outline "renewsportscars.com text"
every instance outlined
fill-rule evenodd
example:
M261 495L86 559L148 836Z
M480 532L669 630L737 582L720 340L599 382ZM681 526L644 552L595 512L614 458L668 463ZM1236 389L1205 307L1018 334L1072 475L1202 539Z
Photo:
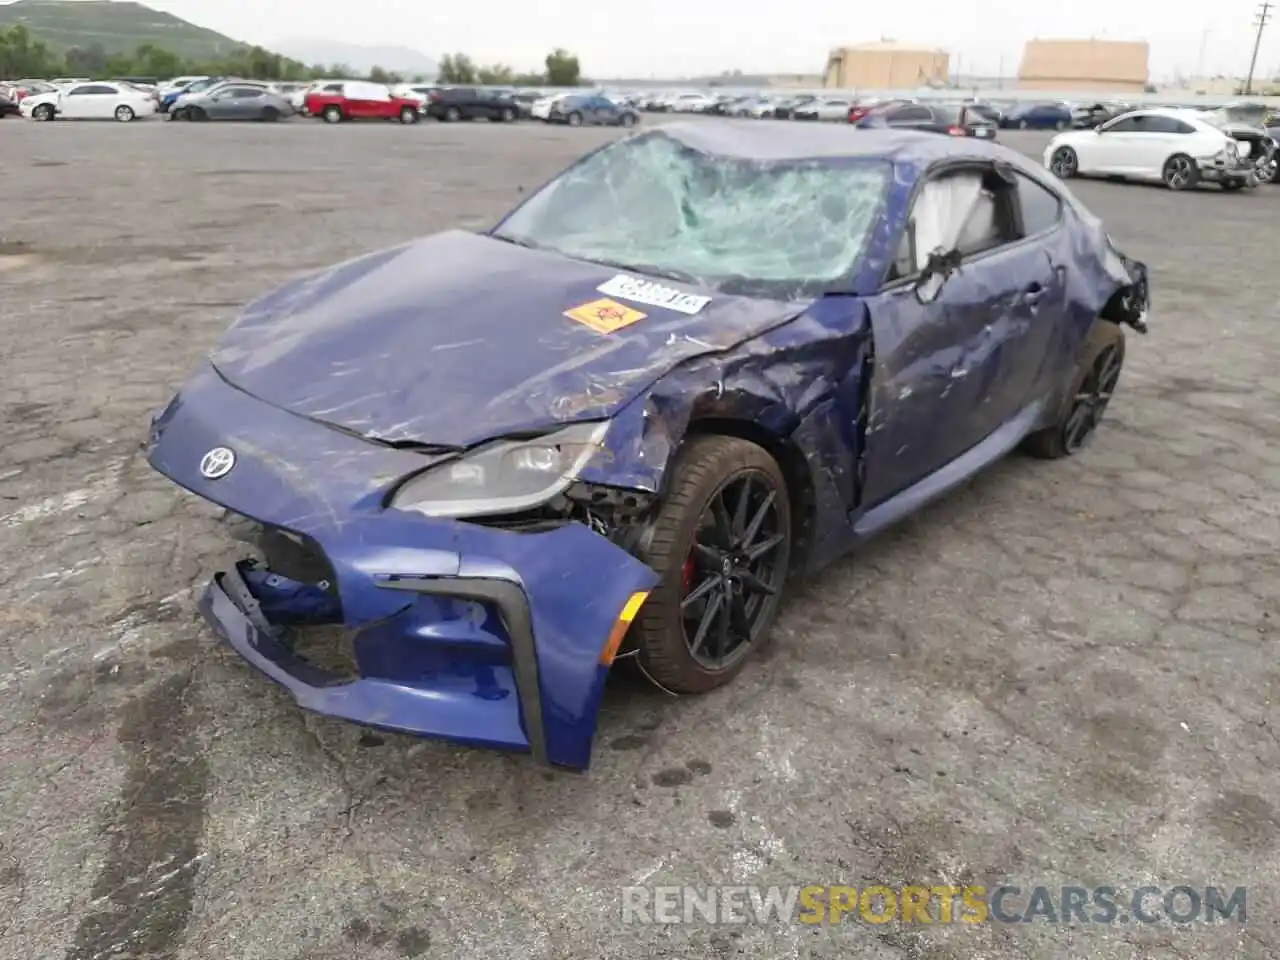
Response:
M842 885L774 886L636 886L622 888L622 922L667 925L702 923L725 924L770 923L834 924L846 923L901 924L1072 924L1245 923L1247 919L1247 889L1183 884L1166 887L1144 886L1139 888L1005 885L992 888L981 886L919 885L892 886L875 884L860 888Z

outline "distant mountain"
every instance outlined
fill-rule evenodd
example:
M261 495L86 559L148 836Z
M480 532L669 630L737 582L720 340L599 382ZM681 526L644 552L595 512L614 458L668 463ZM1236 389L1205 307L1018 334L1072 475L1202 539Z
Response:
M323 40L292 39L280 41L272 45L272 49L287 57L309 64L342 64L361 74L367 74L374 66L404 75L434 77L438 71L437 62L418 50L401 46L368 46Z
M55 52L62 53L73 46L85 49L96 43L108 54L132 54L139 45L149 43L191 60L216 60L248 45L226 36L135 2L111 2L107 0L16 0L0 6L0 29L23 23L34 38L44 41Z

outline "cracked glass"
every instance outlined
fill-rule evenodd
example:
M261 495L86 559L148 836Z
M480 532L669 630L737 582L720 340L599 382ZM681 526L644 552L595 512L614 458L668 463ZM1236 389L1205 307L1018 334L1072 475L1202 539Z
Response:
M863 254L892 179L892 165L881 157L775 161L705 153L659 133L621 140L594 153L550 183L502 223L493 236L532 247L551 250L576 258L735 292L787 298L811 295L850 273Z

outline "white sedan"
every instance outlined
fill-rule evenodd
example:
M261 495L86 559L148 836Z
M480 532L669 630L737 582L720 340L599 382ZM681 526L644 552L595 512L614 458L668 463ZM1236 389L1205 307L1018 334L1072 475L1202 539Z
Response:
M1099 176L1162 182L1173 191L1194 188L1200 182L1216 182L1229 191L1257 185L1257 177L1252 163L1241 155L1237 141L1199 116L1197 112L1166 107L1129 112L1094 129L1059 133L1051 139L1044 153L1044 165L1061 180L1076 176Z
M124 83L91 82L73 84L45 93L29 96L20 103L22 115L40 121L50 121L56 119L98 119L125 122L156 115L158 103L154 95Z

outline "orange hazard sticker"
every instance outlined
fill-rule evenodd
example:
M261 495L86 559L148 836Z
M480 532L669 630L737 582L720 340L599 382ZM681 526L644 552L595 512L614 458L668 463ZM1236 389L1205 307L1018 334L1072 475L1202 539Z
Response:
M644 319L647 315L610 299L604 298L587 303L565 312L564 316L583 324L601 333L611 333Z

